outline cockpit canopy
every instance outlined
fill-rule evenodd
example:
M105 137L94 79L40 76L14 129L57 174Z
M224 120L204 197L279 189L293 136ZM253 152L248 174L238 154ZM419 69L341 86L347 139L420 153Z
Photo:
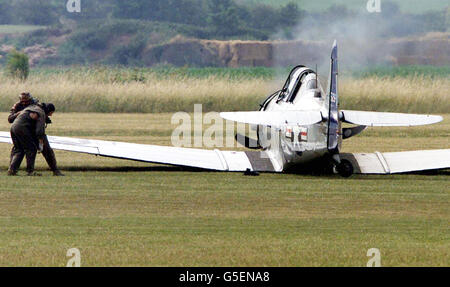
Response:
M309 90L317 89L317 81L315 76L314 74L314 79L309 79L306 84L306 89Z
M291 72L279 96L278 101L282 100L288 102L293 102L302 87L304 86L304 90L315 90L314 97L321 97L318 80L314 71L303 66L296 66Z

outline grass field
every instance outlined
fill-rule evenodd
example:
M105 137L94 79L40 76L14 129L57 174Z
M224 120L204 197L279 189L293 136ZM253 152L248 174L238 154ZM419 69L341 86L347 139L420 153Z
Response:
M242 3L254 4L255 3L262 3L272 5L277 7L292 2L297 3L300 8L307 11L322 11L334 5L345 5L348 9L357 11L365 9L368 1L366 0L318 0L314 1L296 0L236 0ZM415 0L402 1L398 0L391 0L389 1L398 4L402 12L415 13L421 13L431 11L442 10L448 6L448 2L444 0L431 0L427 1Z
M32 77L44 80L54 79L60 77L70 79L77 81L84 81L88 79L102 83L126 83L139 81L144 82L148 79L192 79L219 78L228 80L271 79L278 79L285 80L293 67L241 67L237 68L209 67L198 68L192 67L177 67L165 66L146 68L135 68L100 66L70 66L68 67L36 67L31 70ZM382 77L387 77L391 78L398 77L404 78L406 77L419 76L435 78L446 78L450 77L450 66L414 65L406 66L379 66L363 67L353 70L343 68L341 72L342 76L359 78Z
M355 78L369 78L373 77L384 78L407 78L416 77L439 78L450 78L450 66L418 66L413 65L409 66L393 66L395 67L384 66L372 67L368 69L358 70L351 73Z
M333 176L318 177L288 174L263 174L258 177L246 177L239 173L196 172L182 169L57 151L58 163L67 177L53 178L39 154L37 166L44 177L30 178L23 176L6 177L10 146L1 143L0 206L0 266L65 266L67 262L66 252L70 248L78 248L81 252L81 266L365 266L368 260L366 253L369 248L380 248L382 266L450 266L450 186L448 171L430 175L354 176L348 180ZM170 135L174 127L170 123L171 114L101 114L55 113L54 124L47 129L49 134L166 145L170 143ZM422 149L449 148L450 114L446 114L443 123L431 126L412 128L373 128L345 142L344 151L392 151ZM0 130L9 130L5 120L0 122ZM7 113L1 113L0 118L6 118Z

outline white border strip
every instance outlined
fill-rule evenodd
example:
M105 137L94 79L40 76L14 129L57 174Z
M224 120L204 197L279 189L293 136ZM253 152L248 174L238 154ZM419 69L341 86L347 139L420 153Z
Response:
M214 149L215 154L216 153L220 160L223 168L226 171L230 170L229 169L229 167L225 158L221 151L217 149Z
M391 171L388 164L385 159L381 152L376 151L375 153L384 169L387 174L390 174L391 172Z

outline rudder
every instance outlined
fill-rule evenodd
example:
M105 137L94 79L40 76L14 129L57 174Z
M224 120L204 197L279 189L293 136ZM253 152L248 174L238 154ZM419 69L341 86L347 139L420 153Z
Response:
M339 153L339 127L338 94L337 78L338 72L338 65L337 56L338 54L337 43L335 39L333 46L331 56L331 60L329 80L329 84L327 96L328 96L329 111L328 118L328 128L327 143L328 149L330 153L335 154Z

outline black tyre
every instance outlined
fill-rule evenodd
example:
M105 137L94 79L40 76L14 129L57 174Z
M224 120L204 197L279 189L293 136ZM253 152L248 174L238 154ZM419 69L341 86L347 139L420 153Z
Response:
M353 174L354 170L353 166L350 161L349 161L345 159L341 160L341 163L336 166L336 169L341 176L347 178L351 176Z

